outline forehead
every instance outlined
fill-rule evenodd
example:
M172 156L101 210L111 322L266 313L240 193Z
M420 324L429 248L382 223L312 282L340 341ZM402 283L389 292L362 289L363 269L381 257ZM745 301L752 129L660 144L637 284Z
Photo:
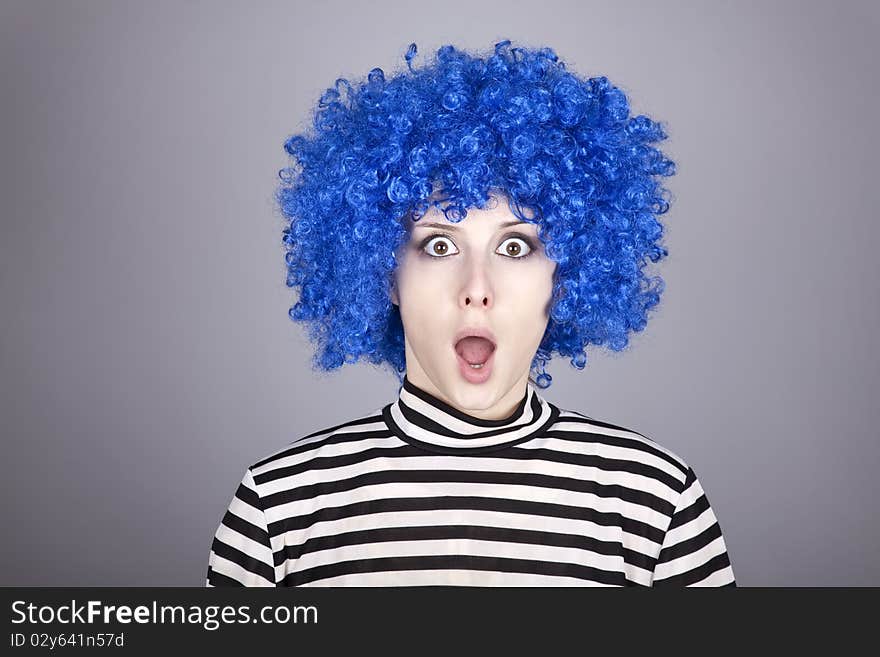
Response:
M407 226L409 230L427 229L443 229L452 232L487 231L493 231L512 226L517 226L524 229L535 229L535 224L522 221L511 211L505 198L491 198L484 209L474 207L468 208L466 217L456 223L448 220L441 209L431 206L427 212L416 221L410 215L407 219Z

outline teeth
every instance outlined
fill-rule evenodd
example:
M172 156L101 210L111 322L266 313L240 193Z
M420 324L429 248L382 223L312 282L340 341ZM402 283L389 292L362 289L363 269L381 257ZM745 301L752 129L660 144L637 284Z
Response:
M474 369L479 369L483 367L483 364L470 364L470 367Z

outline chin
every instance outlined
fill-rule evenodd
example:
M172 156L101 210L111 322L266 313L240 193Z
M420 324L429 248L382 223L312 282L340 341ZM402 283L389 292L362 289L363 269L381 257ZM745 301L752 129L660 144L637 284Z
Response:
M457 400L463 407L475 410L484 410L496 402L499 395L499 381L497 372L493 372L492 377L483 383L473 384L461 379L460 372L455 371L451 389L451 397Z

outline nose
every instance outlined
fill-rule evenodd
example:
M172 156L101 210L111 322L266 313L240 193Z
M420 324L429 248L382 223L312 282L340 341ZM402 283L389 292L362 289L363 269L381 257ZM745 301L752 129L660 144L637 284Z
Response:
M460 293L460 303L461 307L478 306L487 308L492 306L494 296L488 274L486 268L482 262L475 261L467 271L466 278Z

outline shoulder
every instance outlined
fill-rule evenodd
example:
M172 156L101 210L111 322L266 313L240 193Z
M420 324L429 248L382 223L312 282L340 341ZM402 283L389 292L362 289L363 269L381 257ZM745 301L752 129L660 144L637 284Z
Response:
M341 423L321 428L299 437L263 456L249 466L248 470L252 472L257 483L266 478L267 473L283 470L289 473L302 469L316 458L344 455L358 449L366 441L384 439L389 435L382 413L382 407Z
M591 417L577 411L558 407L558 416L547 432L548 436L560 442L560 449L568 449L581 453L588 453L597 459L597 467L608 470L615 469L624 470L635 475L650 477L664 481L673 493L680 493L686 486L691 468L681 455L645 434L630 427L604 419Z

